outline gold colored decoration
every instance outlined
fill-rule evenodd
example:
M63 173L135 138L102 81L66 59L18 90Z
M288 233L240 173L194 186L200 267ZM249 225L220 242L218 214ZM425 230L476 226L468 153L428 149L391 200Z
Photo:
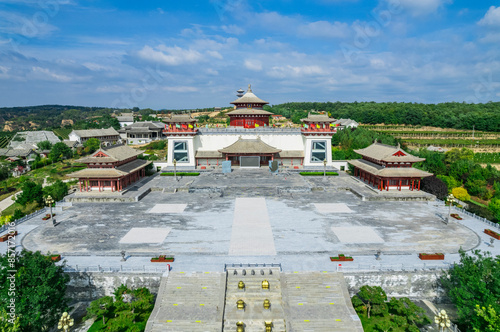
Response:
M244 323L241 321L239 321L236 323L237 329L236 331L239 332L244 332Z
M269 289L269 282L267 280L263 280L265 281L262 281L262 289Z
M270 322L265 322L265 324L266 332L270 332L272 331L272 327L273 325L272 321Z
M245 289L245 283L243 281L239 281L238 286L239 289Z
M240 299L240 300L237 301L237 309L240 310L244 310L245 308L245 303L244 301Z
M63 332L68 332L73 325L74 325L74 321L67 312L64 312L58 323L58 324L57 328L63 330Z
M265 299L263 303L264 310L265 309L267 310L270 309L271 304L269 300L267 299Z

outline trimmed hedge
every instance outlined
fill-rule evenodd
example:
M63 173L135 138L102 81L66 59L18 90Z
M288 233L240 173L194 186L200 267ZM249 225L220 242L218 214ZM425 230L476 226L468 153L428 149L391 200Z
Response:
M324 172L300 172L299 174L303 176L323 176L324 174ZM326 176L337 176L340 175L336 172L326 172Z
M201 173L193 172L177 172L176 175L179 176L199 176L200 174ZM159 175L161 176L174 176L174 172L164 172Z

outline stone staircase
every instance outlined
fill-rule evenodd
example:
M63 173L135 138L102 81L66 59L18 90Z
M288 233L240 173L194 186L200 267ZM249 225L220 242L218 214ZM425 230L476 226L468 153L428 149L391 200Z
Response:
M219 331L237 332L237 322L244 322L244 332L265 331L265 322L272 322L272 332L299 331L330 332L339 331L352 332L363 331L361 323L352 306L342 273L301 272L285 273L281 272L279 267L261 266L227 267L227 273L201 272L192 273L172 272L167 276L163 277L154 309L147 323L145 332L175 331L184 332ZM243 311L237 308L237 300L242 300L246 303ZM262 289L262 283L265 279L269 282L269 289ZM270 300L270 309L265 309L263 305L265 299ZM245 283L245 288L240 290L237 284L241 281Z
M313 331L317 332L348 331L363 331L361 323L352 306L346 285L342 273L300 272L281 274L281 279L283 291L283 300L285 304L285 314L287 318L287 330L292 331Z
M239 321L244 322L245 332L260 332L265 331L265 322L273 322L272 331L278 332L282 332L286 331L286 326L282 298L282 293L279 268L275 268L255 267L256 268L234 268L228 269L225 307L224 316L224 327L223 331L229 331L233 332L237 331L236 323ZM237 310L237 301L241 299L245 302L245 310ZM271 305L269 309L264 309L263 304L265 299L269 300ZM267 280L269 284L269 289L262 289L262 281ZM238 286L239 281L243 281L245 285L245 289L239 289Z
M190 331L194 332L209 331L222 331L222 326L224 299L224 293L226 278L226 273L203 273L199 272L195 273L170 272L169 276L163 278L160 287L154 310L149 319L145 331L153 332L168 331Z

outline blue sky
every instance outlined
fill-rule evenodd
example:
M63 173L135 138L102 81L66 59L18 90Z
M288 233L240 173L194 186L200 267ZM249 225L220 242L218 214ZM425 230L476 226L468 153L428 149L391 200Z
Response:
M58 104L128 108L133 107L161 109L225 106L235 98L235 91L251 83L255 94L272 104L294 101L401 101L427 103L455 101L481 103L500 100L500 5L497 1L431 0L385 0L373 1L351 0L264 0L258 1L236 0L135 1L115 0L0 0L0 106L21 106L45 104Z

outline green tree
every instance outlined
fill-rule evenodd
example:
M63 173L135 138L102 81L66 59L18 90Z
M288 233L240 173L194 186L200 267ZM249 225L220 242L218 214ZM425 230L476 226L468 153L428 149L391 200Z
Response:
M3 310L0 310L0 332L16 332L20 331L19 317L15 317L15 318L10 316L5 309L1 309Z
M475 311L478 317L482 318L484 321L483 325L485 329L481 330L477 328L474 328L474 332L500 332L500 317L495 310L490 304L487 309L485 306L481 307L478 305L476 305Z
M487 252L483 254L480 250L474 250L471 255L467 255L464 250L460 250L460 262L444 273L440 281L449 297L456 306L458 310L458 317L459 323L466 330L471 330L475 328L481 331L485 331L488 325L483 318L478 316L475 311L477 303L485 307L491 306L497 312L499 312L500 306L498 300L500 297L500 256L493 257Z
M381 287L377 286L371 286L365 285L360 288L360 291L356 294L359 298L365 305L367 309L367 316L369 319L372 311L374 315L380 315L387 312L387 306L385 303L387 300L387 295Z
M16 203L24 206L29 203L33 202L37 202L38 204L42 204L43 202L42 189L42 185L41 185L29 180L23 182L21 189L22 193L17 196Z
M451 164L458 161L459 160L473 160L474 156L474 152L472 150L465 148L460 149L456 148L453 148L445 153L445 159L446 163Z
M443 181L447 186L448 190L448 193L451 193L452 189L460 186L460 182L459 184L453 177L444 175L437 175L436 177Z
M24 249L14 258L10 257L6 254L0 256L0 308L6 310L11 297L9 288L10 286L10 281L9 277L15 277L15 293L16 313L19 317L19 322L21 331L26 332L35 332L44 331L55 325L63 312L67 309L67 301L65 297L66 285L69 280L68 275L63 272L63 266L56 266L52 260L48 257L43 255L39 252L31 252ZM8 270L16 270L14 275Z
M488 209L493 213L494 217L498 220L500 220L500 198L492 198L488 206Z
M109 296L106 296L91 302L90 306L87 309L87 314L86 318L93 318L100 319L102 316L102 325L104 326L107 318L113 317L114 309L113 298Z
M70 148L65 144L61 142L54 144L49 154L49 159L53 162L57 162L62 160L70 158L74 155L73 154Z
M52 146L52 143L49 141L47 140L36 143L39 150L51 150Z
M56 180L53 184L44 188L43 189L44 196L46 197L50 195L55 201L59 201L63 199L68 193L69 188L68 184L60 180Z
M82 145L85 146L83 147L88 149L88 153L92 153L99 149L101 143L99 139L95 138L90 138Z

